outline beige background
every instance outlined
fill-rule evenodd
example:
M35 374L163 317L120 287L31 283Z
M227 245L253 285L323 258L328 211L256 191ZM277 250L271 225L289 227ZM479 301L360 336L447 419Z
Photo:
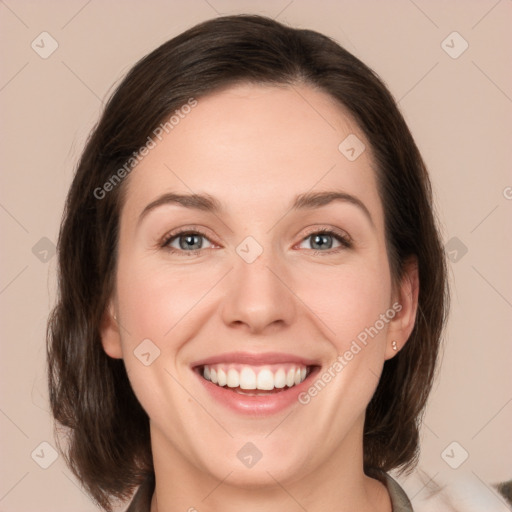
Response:
M41 442L55 446L46 396L44 335L46 318L55 293L55 258L51 256L65 196L78 156L109 92L135 61L160 44L194 24L220 14L245 12L262 13L299 27L311 28L332 36L379 73L398 100L429 167L433 182L444 238L456 260L450 264L453 299L443 364L425 419L420 467L438 482L464 474L493 499L491 490L483 484L512 478L512 447L506 432L512 427L511 344L512 272L511 268L512 154L512 107L511 38L512 4L511 0L453 1L401 0L385 1L245 1L221 0L167 1L52 1L0 0L1 67L0 102L2 125L0 211L2 259L0 278L1 332L0 432L1 436L0 511L96 511L60 458L45 470L40 465L50 464L52 449ZM58 43L58 49L45 60L31 48L31 42L50 48L48 36L37 37L46 30ZM421 496L422 484L413 483L407 488L414 502ZM455 30L470 46L457 58L451 57L463 48L463 40L453 36L444 41ZM470 456L458 469L452 469L445 460L455 464L464 455L464 449ZM461 445L447 451L449 458L440 455L454 440Z

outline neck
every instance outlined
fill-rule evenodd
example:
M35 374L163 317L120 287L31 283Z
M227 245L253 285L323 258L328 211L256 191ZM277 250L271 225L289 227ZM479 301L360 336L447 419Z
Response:
M357 510L361 512L392 512L388 491L382 483L363 474L362 448L358 454L356 447L362 447L362 432L358 432L358 440L346 438L334 453L319 467L299 470L294 475L287 471L283 475L259 469L266 475L254 486L240 485L235 469L217 477L193 464L176 447L162 440L160 432L152 431L156 485L150 512L219 512L235 512L250 508L251 512L279 512L293 508L316 512L328 510L343 512Z

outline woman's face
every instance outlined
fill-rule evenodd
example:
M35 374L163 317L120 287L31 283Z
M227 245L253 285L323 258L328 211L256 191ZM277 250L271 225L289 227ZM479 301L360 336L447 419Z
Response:
M282 87L239 85L198 100L160 140L154 137L154 146L128 177L126 200L121 212L116 288L109 312L117 316L117 323L108 317L102 329L104 350L111 356L123 358L134 391L150 418L155 467L168 473L220 482L227 478L232 485L257 486L327 477L336 468L362 463L362 435L365 410L379 380L384 361L393 355L392 340L401 348L412 328L415 310L409 303L412 289L406 282L394 294L385 244L383 207L379 198L369 145L358 127L330 97L307 86Z

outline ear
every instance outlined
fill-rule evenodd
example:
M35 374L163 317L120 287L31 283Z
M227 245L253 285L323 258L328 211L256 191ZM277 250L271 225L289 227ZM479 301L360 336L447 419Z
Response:
M387 343L385 355L385 360L390 359L396 355L406 343L414 327L415 323L418 304L419 286L419 278L417 258L413 257L405 263L403 277L393 297L394 302L392 308L397 313L389 323L387 335Z
M123 357L119 325L116 316L113 302L111 301L105 311L101 322L100 331L101 340L104 351L111 357L119 359Z

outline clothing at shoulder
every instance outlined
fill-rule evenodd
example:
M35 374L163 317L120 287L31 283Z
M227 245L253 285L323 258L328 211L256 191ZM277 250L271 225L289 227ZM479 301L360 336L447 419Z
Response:
M125 512L150 512L151 506L152 497L154 492L155 486L155 481L153 473L152 475L148 476L145 482L139 487L132 500L129 506Z
M414 512L410 501L404 491L394 479L386 473L375 475L386 487L389 493L392 505L392 512ZM149 477L139 488L126 512L150 512L152 496L154 491L155 484L154 477Z
M390 476L386 473L382 473L382 476L379 478L386 486L389 493L392 505L392 512L414 512L410 501L405 492L399 484Z

